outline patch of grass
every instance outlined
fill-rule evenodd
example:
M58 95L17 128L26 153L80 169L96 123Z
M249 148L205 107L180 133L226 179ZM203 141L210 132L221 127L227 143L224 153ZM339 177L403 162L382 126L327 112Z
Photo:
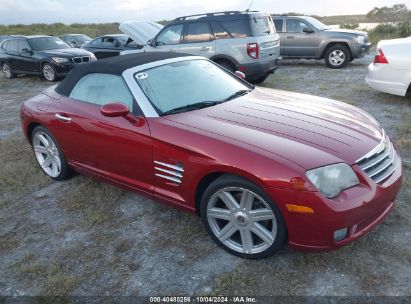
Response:
M113 186L95 181L86 177L80 176L71 180L70 190L69 193L65 193L58 199L58 203L64 208L69 211L78 211L82 212L83 216L84 225L88 227L108 222L115 217L115 212L120 200L124 197L125 191Z
M123 253L128 251L133 247L134 243L133 241L129 240L122 240L117 244L115 249L116 253Z
M28 193L34 189L44 186L52 182L42 171L37 164L31 148L22 136L19 136L0 140L0 188L4 194L6 193L17 194L19 195Z
M254 279L244 267L237 267L234 271L225 273L219 276L216 280L214 289L213 294L218 295L248 295L256 293L254 288L255 284Z

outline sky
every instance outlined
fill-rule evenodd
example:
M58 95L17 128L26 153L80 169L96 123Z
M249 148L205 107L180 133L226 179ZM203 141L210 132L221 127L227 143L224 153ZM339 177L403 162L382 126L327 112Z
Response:
M249 6L252 0L148 0L0 0L0 24L21 24L62 22L67 24L77 22L82 23L119 22L129 20L147 20L151 21L168 20L184 15L227 10L246 10ZM342 0L336 1L314 0L254 0L251 8L255 10L276 13L296 12L324 16L344 14L365 14L374 7L389 6L398 3L405 3L411 10L411 0Z

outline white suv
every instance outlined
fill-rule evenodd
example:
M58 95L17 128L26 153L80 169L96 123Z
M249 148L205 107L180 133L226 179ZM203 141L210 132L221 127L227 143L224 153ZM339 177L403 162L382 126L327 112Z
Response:
M261 83L278 68L280 57L280 40L270 15L258 12L227 11L207 14L179 17L161 29L155 37L139 50L122 52L121 55L135 52L148 51L179 52L202 56L209 58L232 72L239 70L245 74L247 80L253 83ZM139 33L146 32L136 29L136 23L129 22L121 25L120 29L134 40L141 40Z

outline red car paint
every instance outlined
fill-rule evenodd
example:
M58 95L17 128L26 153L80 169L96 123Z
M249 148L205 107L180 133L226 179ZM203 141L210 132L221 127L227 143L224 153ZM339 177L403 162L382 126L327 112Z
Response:
M219 105L198 110L155 118L146 118L129 114L125 117L105 117L100 111L101 107L60 96L51 89L25 102L21 110L23 129L28 139L33 126L40 124L47 128L57 140L70 166L79 172L99 178L129 190L145 194L172 205L193 213L198 211L198 198L196 194L205 179L220 173L230 173L244 177L263 188L280 209L287 226L289 243L293 248L307 250L326 250L338 248L363 235L384 219L392 208L401 183L401 161L398 155L395 172L381 184L375 184L354 162L379 144L383 130L372 117L359 109L346 104L312 96L259 88L247 95ZM321 195L305 176L306 170L343 161L352 166L361 184L344 191L334 199L328 199ZM178 185L155 176L154 161L183 165L184 171L182 183ZM314 214L304 214L287 211L286 204L303 205L314 209ZM348 238L336 243L333 238L334 230L349 227ZM72 117L71 122L64 122L55 118L55 113Z

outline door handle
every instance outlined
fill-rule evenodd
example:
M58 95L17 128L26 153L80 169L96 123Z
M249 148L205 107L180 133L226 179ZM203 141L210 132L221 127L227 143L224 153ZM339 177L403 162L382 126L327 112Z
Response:
M200 48L200 51L206 51L210 50L210 47L204 47Z
M295 36L286 36L286 38L290 38L291 39L295 38Z
M60 120L67 122L70 122L71 120L71 118L66 116L64 116L60 114L55 114L55 117Z
M176 50L174 49L169 49L169 52L176 52Z

